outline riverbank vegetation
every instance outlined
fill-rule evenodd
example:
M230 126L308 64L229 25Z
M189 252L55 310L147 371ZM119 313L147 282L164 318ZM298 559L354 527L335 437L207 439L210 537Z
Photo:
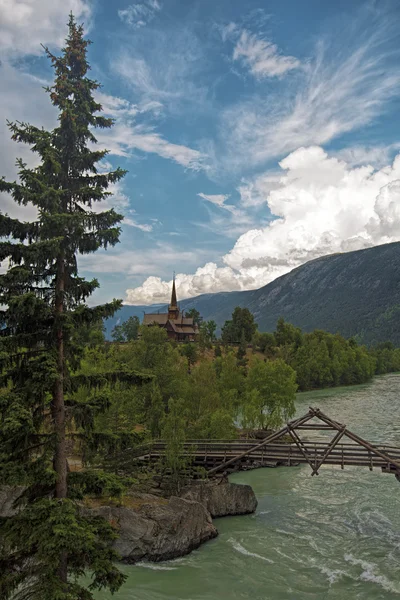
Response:
M236 309L232 319L235 325L236 314L248 331L236 331L235 336L242 341L238 343L227 341L223 333L221 339L201 338L198 343L179 344L168 340L166 332L158 327L139 327L139 339L123 344L104 342L91 347L88 343L82 369L91 377L97 372L128 369L148 378L140 387L120 383L114 390L109 407L94 420L94 430L111 436L140 430L140 437L163 437L170 417L178 418L174 429L184 432L185 439L232 438L239 435L239 429L272 429L278 427L295 413L295 392L345 385L365 383L375 375L400 370L400 350L387 343L369 349L343 337L318 330L307 334L280 318L274 333L259 333L255 326L248 327L254 317L249 313L242 319L241 309ZM80 389L81 395L90 394L89 389Z

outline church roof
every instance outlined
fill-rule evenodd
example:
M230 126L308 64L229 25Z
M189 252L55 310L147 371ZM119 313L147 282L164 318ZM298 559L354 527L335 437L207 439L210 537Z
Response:
M180 322L176 320L170 320L169 319L168 324L170 324L174 332L179 333L186 334L188 335L197 333L197 331L192 327L194 326L182 326Z
M183 317L183 318L176 320L178 322L183 325L189 325L194 326L194 322L193 318L189 317Z
M150 324L157 323L155 324L165 325L169 321L177 326L184 327L190 327L194 328L195 326L193 320L193 318L189 317L179 317L175 319L168 319L168 313L148 313L144 315L144 319L143 324Z
M162 325L162 324L166 324L168 320L168 313L157 313L151 314L153 313L148 313L144 315L144 317L143 324L151 324L156 323Z

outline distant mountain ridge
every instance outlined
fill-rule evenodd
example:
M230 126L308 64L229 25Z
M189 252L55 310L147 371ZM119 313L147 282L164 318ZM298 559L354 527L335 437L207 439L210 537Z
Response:
M361 343L372 344L388 340L400 346L400 242L396 242L361 250L326 256L310 261L257 290L208 294L184 300L179 303L182 310L197 308L205 320L214 319L220 328L231 315L236 306L246 307L253 313L261 331L273 331L280 316L306 331L321 329L334 333L338 332L347 337L356 336ZM143 316L143 311L150 312L165 311L165 305L147 306L124 306L106 325L108 333L119 319L123 321L132 315Z

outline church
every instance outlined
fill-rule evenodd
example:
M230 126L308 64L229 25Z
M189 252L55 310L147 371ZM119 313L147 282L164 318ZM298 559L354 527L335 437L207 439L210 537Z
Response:
M180 342L189 342L196 341L199 331L198 326L191 317L186 317L181 312L177 303L176 289L175 284L175 276L173 282L171 299L167 313L150 313L144 315L143 325L153 326L155 325L164 329L167 331L168 338Z

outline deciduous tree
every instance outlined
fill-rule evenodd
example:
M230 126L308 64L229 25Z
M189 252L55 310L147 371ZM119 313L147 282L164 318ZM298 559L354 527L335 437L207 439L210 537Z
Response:
M246 392L243 411L245 426L264 428L277 428L294 414L294 407L295 393L297 388L295 371L282 360L264 361L254 358L249 368L246 383Z
M128 342L136 340L138 336L140 325L139 319L136 315L129 317L126 321L121 324L116 325L113 329L111 334L114 341L119 342Z

